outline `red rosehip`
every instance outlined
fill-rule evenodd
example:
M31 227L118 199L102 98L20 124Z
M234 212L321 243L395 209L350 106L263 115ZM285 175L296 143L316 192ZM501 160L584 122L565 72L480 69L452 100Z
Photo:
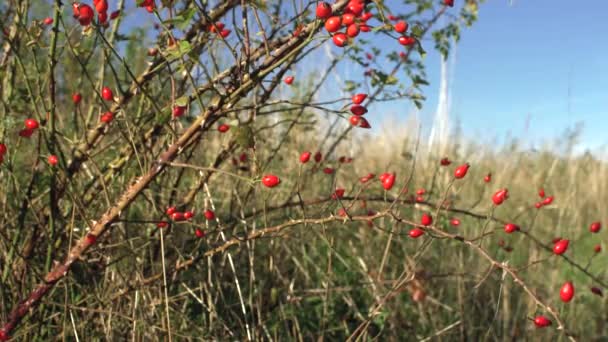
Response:
M332 194L331 198L334 199L334 200L343 198L345 191L345 189L341 188L337 188L333 194Z
M176 221L181 221L185 219L184 213L175 211L177 212L175 212L171 214L171 218L172 220L178 222Z
M348 40L347 36L343 33L339 32L340 33L336 33L332 38L333 41L336 46L340 47L344 47L346 44Z
M440 160L440 165L443 166L447 166L451 164L451 161L446 157L445 157Z
M97 238L94 234L90 233L88 233L85 237L86 243L90 245L96 244Z
M535 208L539 209L542 208L543 204L542 202L536 202L535 204Z
M176 207L172 206L166 209L166 214L170 216L176 212L177 211Z
M39 124L37 120L33 119L29 118L31 119L26 119L24 123L26 128L31 130L35 130L35 129L39 128Z
M106 112L101 116L100 121L105 123L108 124L113 121L114 115L113 117L113 113L109 112Z
M229 29L224 29L220 31L220 35L222 38L226 38L231 34L231 30Z
M421 224L424 226L428 226L432 224L433 223L433 219L431 215L427 213L423 213L422 217L421 218Z
M560 291L560 297L563 302L569 302L573 299L575 292L575 290L572 282L568 281L568 282L564 283L561 288Z
M74 18L78 18L80 14L80 4L78 2L74 2L72 5L73 15Z
M180 117L185 113L186 107L184 106L177 106L177 105L173 107L172 114L174 118L176 118Z
M105 86L102 89L101 95L104 100L108 101L112 101L113 99L113 93L111 89L109 87Z
M184 219L189 220L193 218L194 217L194 213L191 211L186 211L184 214Z
M391 21L395 21L398 20L398 17L395 16L391 14L386 17Z
M427 191L423 188L419 188L421 189L416 190L416 194L419 195L424 195L426 192Z
M504 227L504 231L509 234L519 230L520 228L516 225L512 223L506 223Z
M0 156L4 156L7 152L8 151L7 147L4 143L0 143Z
M326 30L330 33L331 33L335 32L339 30L341 26L341 18L337 16L332 16L334 17L331 17L326 20L324 25Z
M323 169L323 171L324 173L329 175L334 173L335 170L334 169L330 167L327 167Z
M291 85L293 83L294 79L294 77L293 76L289 76L285 78L284 81L287 85Z
M564 253L565 253L568 248L569 242L569 240L565 239L560 239L559 241L555 242L553 249L553 251L556 255L560 255Z
M169 223L166 221L161 221L157 223L157 228L165 228L169 226Z
M456 227L460 225L461 223L461 221L457 218L453 218L450 222L451 225Z
M360 122L358 126L358 127L366 129L372 128L371 127L368 121L363 117L358 117L360 118Z
M360 19L365 22L372 18L373 16L374 15L370 12L366 12L361 15Z
M424 197L422 196L416 196L415 199L416 202L420 203L424 202Z
M26 129L22 129L19 133L19 136L26 138L32 137L31 136L34 132L34 130L28 128L24 128Z
M535 326L539 328L543 328L551 325L553 323L546 317L541 315L536 317L535 316L534 322Z
M495 205L501 205L507 198L508 200L508 189L501 189L494 193L493 197L492 195L492 200Z
M120 10L116 10L116 11L111 12L110 17L111 20L113 20L117 18L120 14Z
M43 24L48 26L53 24L54 20L52 19L54 18L48 17L44 19L43 20Z
M77 18L82 26L88 26L92 21L94 17L94 13L92 8L89 5L85 4L80 4L78 10L78 14Z
M454 177L457 179L461 179L465 177L467 173L470 166L468 163L466 163L456 168L454 172Z
M98 13L107 12L108 8L108 5L107 0L99 0L95 2L95 7Z
M594 252L596 253L600 253L602 249L601 245L597 244L599 245L594 246Z
M415 239L423 235L425 231L419 228L414 228L409 231L409 235L410 237Z
M549 205L553 202L554 198L554 196L549 196L545 198L544 198L542 202L543 205Z
M195 236L198 238L203 238L205 236L205 232L202 230L198 228L195 231Z
M300 156L300 162L304 164L308 162L310 160L311 156L311 152L307 151L305 152L303 152Z
M360 105L352 105L350 109L351 113L352 113L355 115L359 116L363 115L367 113L367 109L364 107Z
M356 24L352 24L347 27L346 34L347 36L352 38L357 37L360 31L358 24L354 23Z
M210 25L209 30L209 31L213 33L220 32L223 28L224 30L225 25L221 22L217 22L213 25Z
M455 6L454 5L454 0L443 0L444 5L451 7Z
M601 289L597 287L591 287L590 289L592 293L598 296L603 297L603 293Z
M211 210L207 209L206 211L205 209L204 215L206 219L206 220L210 220L210 221L215 219L215 213Z
M217 129L221 133L226 133L230 128L230 126L226 124L220 124Z
M364 9L364 7L362 3L355 1L350 1L348 5L347 6L346 10L350 13L354 14L356 16L360 16L362 13Z
M408 28L408 24L404 21L398 21L394 26L395 31L402 34L406 32Z
M391 190L395 182L396 174L394 173L387 173L383 180L382 181L382 186L386 191Z
M329 18L332 14L332 9L330 5L328 3L324 2L320 2L317 6L316 11L316 17L319 19L325 19Z
M370 26L365 24L361 24L360 26L359 24L359 28L361 32L369 32L371 31L371 27Z
M354 14L350 13L346 13L342 15L342 19L341 22L343 26L348 26L354 23L355 23L355 18Z
M484 178L484 182L488 183L491 182L492 176L491 172L490 174L489 172Z
M58 163L58 157L55 155L49 155L47 161L48 159L48 163L52 166L56 166Z
M338 216L343 217L347 217L347 213L345 209L344 208L340 208L337 213Z
M540 188L538 192L538 194L540 198L544 198L545 196L545 190L542 188Z
M353 104L358 105L359 105L367 98L367 94L361 93L360 93L352 96L352 100Z
M375 177L375 174L371 173L369 173L369 174L360 178L360 182L363 183L367 183L367 182Z
M269 188L272 188L280 184L281 181L280 180L277 176L272 174L268 174L263 177L262 180L263 185Z
M405 46L409 46L415 43L416 41L416 39L412 37L406 36L402 36L398 38L398 41L401 45Z
M322 156L321 152L317 151L314 155L314 159L317 163L321 161L322 160Z
M589 231L593 233L598 233L600 231L601 227L601 222L597 221L591 224L589 228Z
M77 105L81 102L82 98L82 95L79 93L77 92L72 95L72 100L75 105Z

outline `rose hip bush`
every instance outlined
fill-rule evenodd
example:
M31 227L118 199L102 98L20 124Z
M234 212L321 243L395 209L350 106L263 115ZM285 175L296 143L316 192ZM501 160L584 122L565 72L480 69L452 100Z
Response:
M31 0L2 2L0 145L0 277L0 340L107 339L165 340L352 339L373 338L411 340L439 338L467 340L517 338L588 339L606 335L602 301L606 281L597 260L602 257L600 195L569 193L563 184L581 164L606 173L603 165L593 161L565 161L551 155L533 160L509 150L474 161L455 144L445 156L426 150L411 136L396 144L370 138L365 132L379 123L373 104L406 99L419 108L424 100L426 49L436 49L445 57L464 27L474 24L480 1L237 1L104 0L73 2ZM584 208L578 213L569 211L575 203Z

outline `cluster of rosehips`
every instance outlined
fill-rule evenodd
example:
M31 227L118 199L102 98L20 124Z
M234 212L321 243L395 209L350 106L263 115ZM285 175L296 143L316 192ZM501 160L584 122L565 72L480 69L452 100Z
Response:
M545 190L542 188L540 188L538 194L541 199L541 201L535 203L535 207L538 209L542 208L544 206L549 205L553 202L554 198L554 196L546 196L545 194Z
M221 22L217 22L214 24L210 24L208 28L209 32L213 33L217 33L219 35L223 38L227 38L230 34L231 30L225 28L225 25Z
M26 127L19 132L19 136L27 138L31 136L35 131L35 130L39 128L39 124L37 120L35 119L29 118L24 121L24 126Z
M371 32L371 27L367 25L367 21L374 16L368 12L364 12L365 4L365 0L350 0L341 16L335 15L330 5L326 2L321 2L317 5L316 12L317 19L325 20L325 29L331 34L333 34L332 39L335 45L339 47L343 47L348 44L349 39L355 38L361 32ZM346 28L345 32L338 32L342 27Z
M349 119L352 126L363 128L371 128L369 122L362 116L368 112L366 108L360 104L367 98L367 95L360 93L361 94L356 94L352 96L352 100L353 104L350 108L351 113L353 114Z
M94 18L94 11L90 5L77 2L72 3L73 17L79 21L82 26L87 26L91 24ZM103 25L107 24L108 18L108 4L107 0L93 0L93 3L98 14L98 20L99 24ZM115 19L120 13L119 11L115 11L110 14L109 19Z

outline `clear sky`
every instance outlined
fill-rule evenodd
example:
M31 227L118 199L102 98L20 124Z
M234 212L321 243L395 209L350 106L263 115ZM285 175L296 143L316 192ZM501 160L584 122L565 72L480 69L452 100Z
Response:
M557 137L577 122L584 122L584 128L581 146L594 149L608 142L608 137L605 133L608 129L608 0L575 1L565 0L489 0L480 7L479 21L471 28L464 31L455 53L452 86L450 115L452 119L458 118L465 133L470 136L481 135L487 138L494 136L503 137L507 135L526 138L530 143ZM432 84L426 91L429 98L421 116L429 118L433 115L436 107L440 73L439 58L434 54L429 54L427 65ZM525 131L527 117L529 117L529 131Z

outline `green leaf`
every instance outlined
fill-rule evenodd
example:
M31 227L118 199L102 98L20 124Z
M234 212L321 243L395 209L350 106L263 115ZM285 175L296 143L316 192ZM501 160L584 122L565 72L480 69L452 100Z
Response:
M411 36L412 36L419 39L422 37L424 29L419 25L415 25L411 30Z
M182 41L179 41L177 45L173 47L166 49L163 53L169 61L172 61L178 59L192 50L192 46L191 45L188 41Z

